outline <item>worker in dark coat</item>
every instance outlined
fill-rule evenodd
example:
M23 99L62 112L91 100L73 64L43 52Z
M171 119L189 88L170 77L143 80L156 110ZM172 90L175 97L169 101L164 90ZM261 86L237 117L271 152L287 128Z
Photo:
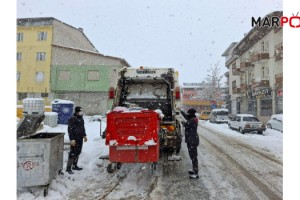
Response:
M189 170L190 178L193 179L199 178L198 173L198 162L197 155L198 157L197 148L199 145L199 137L197 132L198 124L198 119L195 114L196 112L197 111L193 109L189 109L187 112L187 115L185 112L181 111L180 112L187 121L182 123L185 128L185 141L187 144L187 146L190 158L191 158L192 162L193 169L191 169Z
M75 173L71 170L82 170L83 168L77 166L78 161L80 153L81 153L83 142L87 142L87 139L84 124L83 113L83 109L80 107L75 107L75 112L73 116L69 119L68 124L68 133L70 141L70 150L68 159L66 172L70 173L68 174L72 174Z

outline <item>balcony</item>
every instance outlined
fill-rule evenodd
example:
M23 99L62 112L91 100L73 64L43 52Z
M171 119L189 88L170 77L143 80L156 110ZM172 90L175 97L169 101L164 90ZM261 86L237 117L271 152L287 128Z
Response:
M240 88L234 87L232 89L232 93L235 94L241 93L240 92Z
M269 53L267 52L263 52L257 51L259 52L254 52L253 55L252 54L250 58L251 62L255 62L263 60L269 59Z
M275 77L275 84L278 85L282 84L283 82L283 73L279 73L281 74L276 74Z
M283 57L283 43L282 42L278 44L275 46L275 61L281 60Z
M247 91L247 86L244 82L244 84L241 84L240 87L240 92L243 93Z
M240 69L238 68L232 68L232 74L235 75L240 75Z
M265 87L270 87L270 85L269 80L262 80L260 81L252 80L252 88Z
M248 67L251 67L251 65L250 61L244 61L246 62L241 62L240 65L240 71L243 71L241 72L246 71L244 70Z

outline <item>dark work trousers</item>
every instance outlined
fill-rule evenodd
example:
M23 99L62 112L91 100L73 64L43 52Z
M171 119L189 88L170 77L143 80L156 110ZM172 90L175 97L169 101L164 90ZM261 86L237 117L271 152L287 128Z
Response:
M196 173L194 174L198 174L198 162L197 155L198 157L197 150L197 146L195 145L187 144L187 148L188 148L189 155L192 161L193 171Z
M76 142L75 146L71 146L70 149L69 157L70 159L74 159L73 165L77 165L78 159L82 149L83 141L82 139L77 139L75 140Z

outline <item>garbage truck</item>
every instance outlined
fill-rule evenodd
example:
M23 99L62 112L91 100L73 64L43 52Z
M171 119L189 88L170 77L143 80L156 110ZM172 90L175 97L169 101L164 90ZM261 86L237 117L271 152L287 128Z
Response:
M137 110L141 109L145 110L160 110L160 115L158 136L159 144L159 151L163 158L170 160L171 156L179 154L181 147L182 138L181 131L180 116L179 112L181 104L181 100L180 89L178 81L178 72L173 69L175 68L153 68L140 66L139 68L131 68L124 67L119 72L115 87L109 89L109 96L112 100L112 111L118 107L125 107L131 110ZM118 126L118 124L109 122L110 119L114 119L114 117L107 118L107 131L111 123L114 126ZM141 129L146 128L147 124L139 123ZM111 143L110 141L106 141L107 145Z

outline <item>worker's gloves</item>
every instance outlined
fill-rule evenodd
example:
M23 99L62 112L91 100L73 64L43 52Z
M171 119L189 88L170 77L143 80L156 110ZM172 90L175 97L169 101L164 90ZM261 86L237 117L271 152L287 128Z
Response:
M87 137L85 135L83 139L84 139L84 142L87 142Z
M70 144L71 146L75 146L76 145L76 141L75 140L71 140Z

